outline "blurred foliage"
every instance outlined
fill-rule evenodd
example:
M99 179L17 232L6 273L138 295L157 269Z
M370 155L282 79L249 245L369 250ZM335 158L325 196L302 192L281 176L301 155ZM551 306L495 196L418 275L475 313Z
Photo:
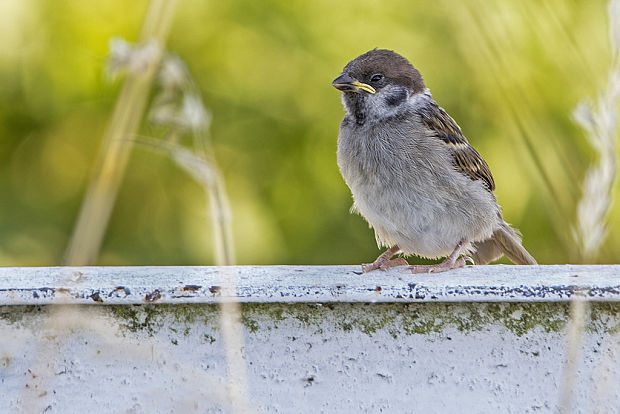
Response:
M379 254L372 232L361 218L348 213L352 197L339 174L335 155L338 126L343 114L339 94L329 83L349 60L374 47L391 48L404 55L421 71L436 100L456 119L471 142L487 160L497 180L497 195L508 221L523 231L526 247L543 263L579 262L571 232L583 174L595 156L570 114L583 97L594 97L605 81L610 60L606 3L602 0L527 2L515 1L358 1L354 2L248 1L209 2L181 0L167 48L185 60L213 116L212 137L231 200L238 262L242 264L325 264L369 262ZM110 38L117 35L135 41L147 2L77 1L2 0L0 8L0 265L56 265L62 260L119 87L102 76ZM98 265L142 264L213 264L212 242L203 190L168 158L136 146L108 229ZM609 236L598 258L601 263L620 261L620 210L616 204L611 211ZM148 136L153 128L145 124L140 134Z

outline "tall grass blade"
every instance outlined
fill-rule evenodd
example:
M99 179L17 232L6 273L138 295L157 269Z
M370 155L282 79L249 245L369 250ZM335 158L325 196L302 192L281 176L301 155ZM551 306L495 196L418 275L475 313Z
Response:
M574 112L574 119L584 130L589 143L595 151L598 160L588 168L582 186L582 194L577 206L577 221L572 233L584 262L591 262L596 260L597 254L607 235L607 217L613 201L612 196L615 183L618 175L617 166L618 105L620 100L620 0L612 0L609 5L610 42L612 47L612 60L605 89L600 92L596 104L585 100L579 103Z
M152 0L147 9L138 46L131 56L126 79L119 96L105 136L103 144L92 179L83 202L76 225L64 261L64 265L89 265L94 262L98 254L127 164L132 147L132 141L125 139L135 134L143 117L154 77L159 65L164 49L164 44L170 30L177 2L176 0Z

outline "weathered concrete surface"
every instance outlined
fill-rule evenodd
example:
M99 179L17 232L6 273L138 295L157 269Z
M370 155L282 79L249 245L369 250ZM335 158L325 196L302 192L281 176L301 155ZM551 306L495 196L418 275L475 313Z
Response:
M250 400L258 412L279 413L355 412L424 413L509 413L554 412L558 404L566 353L564 333L568 305L557 303L517 304L426 304L249 304L244 306L243 319ZM216 305L146 305L109 307L3 307L0 311L0 390L0 412L55 413L112 412L116 413L229 412L225 397L225 355L218 324ZM574 405L582 412L614 413L620 405L619 383L620 321L618 304L595 304L582 345Z
M266 303L239 294L238 300L243 302L241 322L245 338L243 353L247 369L249 399L257 413L454 413L555 413L559 406L567 356L566 333L569 305L565 297L579 287L613 293L613 267L573 267L552 267L550 282L540 277L510 283L528 287L567 286L541 297L528 296L515 303L513 293L506 294L506 301L495 299L482 303L465 299L463 291L451 293L465 278L476 279L470 269L443 275L444 289L429 276L414 277L434 292L436 304L425 298L394 297L381 303L362 302L362 296L400 291L413 282L414 276L392 272L360 276L335 273L329 283L328 267L316 269L318 279L311 279L312 268L304 267L308 273L294 271L295 267L284 267L293 280L276 280L260 289L255 281L239 279L239 287L254 290ZM136 413L227 413L225 350L219 325L219 308L207 294L212 279L199 280L199 276L212 268L124 268L143 278L119 280L122 268L58 269L58 273L80 271L80 289L88 293L86 281L93 284L90 271L108 275L97 288L103 301L84 301L98 306L67 305L63 306L0 306L0 413L82 413L87 412ZM573 400L574 413L617 413L620 400L620 302L605 301L584 291L585 298L597 300L588 305L586 327L579 348ZM167 288L194 285L188 292L205 292L203 303L167 305L162 302L174 299ZM105 290L121 286L135 293L133 304L107 306ZM72 296L68 282L51 279L47 286L55 292L45 300L83 301L82 296ZM479 266L481 286L489 286L501 277L492 273L522 270L500 265L495 269ZM276 301L273 292L283 292L280 286L308 286L296 294ZM155 285L161 288L160 298L146 305L143 299ZM21 279L16 293L42 284ZM162 276L147 283L146 270ZM330 298L318 304L303 296ZM8 284L0 271L1 290ZM573 287L560 281L577 279ZM453 294L462 295L461 302L454 301ZM466 290L476 297L482 293ZM364 291L380 285L380 290ZM345 287L334 287L345 280ZM162 285L163 275L170 279Z
M620 301L620 265L597 266L556 265L550 266L494 266L473 266L439 274L414 275L401 268L395 268L387 272L376 271L363 275L358 274L360 266L288 266L186 267L93 267L73 268L61 267L19 268L0 268L0 305L57 304L214 303L224 300L265 303L334 302L495 302L568 301L575 291L581 290L593 301ZM236 295L222 297L220 286L228 279L236 279Z

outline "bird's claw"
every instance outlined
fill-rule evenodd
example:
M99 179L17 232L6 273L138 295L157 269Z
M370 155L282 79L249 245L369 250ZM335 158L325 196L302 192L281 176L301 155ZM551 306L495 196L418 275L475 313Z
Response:
M375 270L379 268L379 267L374 264L376 263L364 263L361 265L362 269L362 273L367 273L373 270Z
M374 270L378 270L387 271L389 268L397 266L408 266L409 264L403 257L399 257L389 260L384 260L376 261L372 263L368 264L362 264L362 269L363 273L367 273Z
M456 260L450 260L449 258L440 263L431 265L414 265L409 267L409 270L413 273L439 273L447 271L464 267L468 262L474 263L473 259L468 256L464 256Z

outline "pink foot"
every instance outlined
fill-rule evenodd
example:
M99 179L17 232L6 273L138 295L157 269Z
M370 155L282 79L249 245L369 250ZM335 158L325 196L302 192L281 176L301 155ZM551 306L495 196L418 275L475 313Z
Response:
M474 263L472 258L468 256L465 256L456 260L449 257L447 259L440 263L432 265L413 265L408 268L412 273L439 273L455 269L464 267L468 261L469 262Z
M362 264L362 269L363 273L367 273L374 270L381 270L386 271L388 268L398 266L407 266L410 264L403 258L397 258L393 259L381 260L380 261L381 257L369 264Z

